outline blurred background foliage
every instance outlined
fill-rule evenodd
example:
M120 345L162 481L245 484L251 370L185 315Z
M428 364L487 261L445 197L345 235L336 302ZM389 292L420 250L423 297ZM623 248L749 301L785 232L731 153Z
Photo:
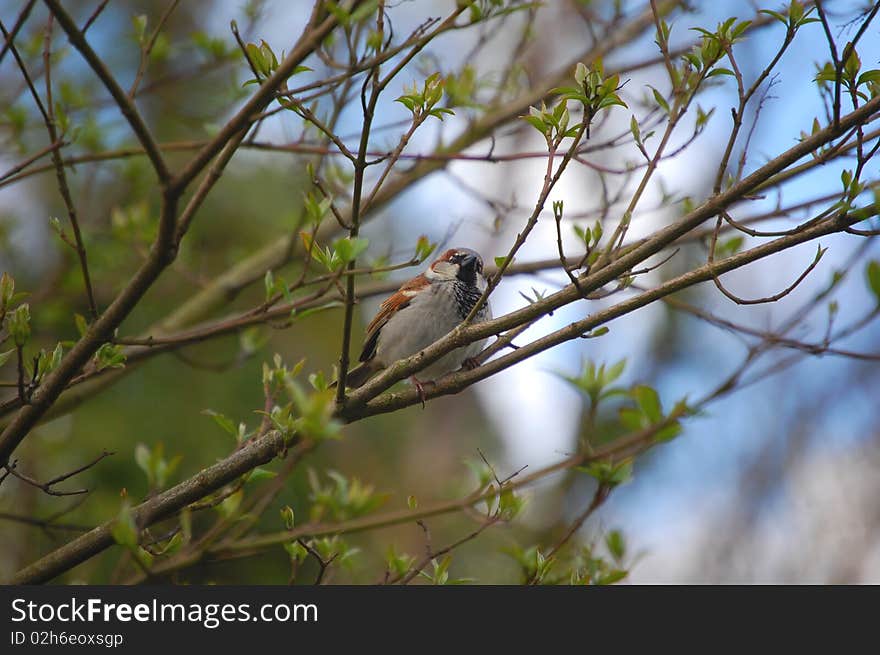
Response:
M787 581L839 582L880 581L880 411L877 363L824 358L805 362L714 406L708 415L685 422L684 436L639 458L632 482L618 490L579 536L611 558L623 537L632 579L640 582ZM290 505L300 523L313 511L314 484L332 485L331 471L373 487L385 510L407 508L408 502L460 497L473 489L476 480L464 460L479 462L478 448L503 476L527 464L532 470L573 450L589 406L554 373L578 375L584 358L611 363L627 358L626 384L649 380L667 405L715 384L740 345L734 336L657 305L615 324L607 337L568 345L472 390L344 427L344 439L323 443L296 471L256 527L261 533L282 530L281 508ZM202 411L210 409L255 428L263 405L261 367L277 352L289 366L305 358L307 371L330 371L338 358L342 313L331 309L282 327L263 326L129 365L135 370L73 411L34 430L15 454L23 471L41 481L88 462L105 450L115 453L69 483L91 489L88 495L58 499L11 478L0 487L0 512L46 519L63 511L61 522L92 527L118 514L124 497L139 502L151 490L135 455L140 444L179 460L166 484L175 484L230 453L236 443ZM153 50L137 102L159 141L193 142L209 138L252 87L241 87L249 75L227 25L235 18L246 41L269 40L278 52L294 43L311 2L181 2ZM302 156L241 150L201 209L179 257L125 322L120 334L137 335L257 249L298 229L307 177ZM516 217L473 197L460 181L529 207L537 169L520 161L498 172L489 164L455 164L451 175L431 177L376 214L368 226L371 262L407 258L418 235L479 249L487 260L506 252L518 226ZM53 234L47 218L66 215L51 171L0 189L0 263L29 294L34 334L30 352L78 337L74 314L88 314L75 254ZM154 176L143 156L77 164L70 173L99 306L106 306L142 261L154 235L158 207ZM571 471L528 490L524 515L512 524L492 527L454 551L451 577L486 582L517 582L529 544L547 543L588 503L596 484L586 475ZM79 133L74 148L78 156L132 146L133 140L119 112L56 29L55 90ZM451 35L427 51L389 93L381 124L406 118L390 101L422 70L454 71L476 38L491 39L474 68L484 84L503 66L518 33L512 21L499 33L476 30ZM139 65L138 18L156 26L165 3L114 0L89 32L89 39L124 85ZM421 558L426 535L413 523L344 536L356 553L327 572L330 582L380 582L389 549ZM554 68L565 47L584 37L574 5L607 16L615 11L614 2L548 3L531 36L520 85ZM10 56L0 66L0 129L4 169L46 144L46 136ZM755 146L755 163L790 144L818 111L792 107L800 92L785 87L798 65L797 52L785 60L775 100L768 102ZM290 575L289 554L280 545L260 556L207 564L185 571L180 582L286 583ZM2 520L0 527L0 575L6 576L77 533ZM704 194L712 182L698 165L726 140L725 128L709 132L690 158L672 164L662 180L677 194ZM118 582L134 570L118 547L64 574L61 582ZM803 259L788 254L736 279L749 291L781 287ZM46 11L40 2L16 42L32 70L39 71ZM752 15L750 2L701 3L679 19L682 25L711 25L723 15ZM507 280L499 290L495 315L521 304L518 291L559 285L559 275ZM474 528L473 516L456 514L428 520L434 546L456 540ZM452 5L438 2L399 3L399 33ZM254 307L264 299L259 281L224 302L215 317ZM842 292L841 312L872 302L859 268ZM620 64L655 54L650 31L607 61ZM294 140L302 123L292 116L264 127L265 139ZM722 313L730 309L713 289L705 288L682 295ZM738 308L756 326L785 316L785 308ZM522 258L553 257L555 241L549 227ZM755 35L749 65L758 66L774 37ZM607 439L618 428L614 405L596 418ZM427 151L442 127L431 125L412 145L413 152ZM357 134L359 112L356 102L341 122L341 134ZM372 299L359 306L356 345L376 305ZM563 192L589 200L598 187L572 181ZM855 343L869 350L880 342L877 326L868 326ZM680 270L703 257L695 246L669 265ZM195 528L209 525L222 506L193 515ZM841 268L856 250L842 244L831 252ZM96 3L75 1L69 6L82 22ZM314 560L306 558L299 580L307 582L319 573ZM634 87L663 74L659 67L634 74ZM17 3L5 3L0 16L8 28L17 13ZM191 150L167 153L172 168L184 163ZM536 145L524 136L507 145L513 153ZM801 54L823 42L814 25ZM558 325L584 311L567 309L554 318ZM13 361L2 368L2 380L14 379ZM808 86L810 70L790 84ZM876 28L871 29L871 55L876 58ZM817 181L793 188L794 198ZM276 272L294 279L290 265ZM803 327L821 331L821 321ZM625 12L642 4L622 3Z

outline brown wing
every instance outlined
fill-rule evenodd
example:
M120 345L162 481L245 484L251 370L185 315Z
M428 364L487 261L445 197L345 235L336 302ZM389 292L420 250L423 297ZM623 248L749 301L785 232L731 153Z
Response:
M399 290L382 302L376 315L368 326L364 344L359 361L366 362L374 357L378 339L381 329L394 313L408 306L414 296L431 283L421 274L402 284Z

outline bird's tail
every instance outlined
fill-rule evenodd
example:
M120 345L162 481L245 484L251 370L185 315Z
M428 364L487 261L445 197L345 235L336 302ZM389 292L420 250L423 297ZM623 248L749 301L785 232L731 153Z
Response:
M346 377L346 388L358 388L365 384L370 377L381 369L375 366L373 362L366 362L349 371ZM334 382L331 386L335 387L338 382Z

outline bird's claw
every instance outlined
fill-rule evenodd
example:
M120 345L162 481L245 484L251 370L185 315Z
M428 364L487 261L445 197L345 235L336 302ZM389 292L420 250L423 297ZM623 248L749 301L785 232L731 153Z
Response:
M423 409L425 409L426 403L426 395L425 391L424 384L415 377L411 377L410 380L416 389L420 399L421 403Z
M475 357L471 357L464 360L461 367L464 370L472 370L480 366L480 361Z

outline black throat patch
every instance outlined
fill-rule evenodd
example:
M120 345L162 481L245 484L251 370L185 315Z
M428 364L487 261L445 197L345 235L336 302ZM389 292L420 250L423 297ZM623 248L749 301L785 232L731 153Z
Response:
M453 288L453 292L455 296L457 311L462 320L466 318L476 304L482 294L479 288L474 284L467 284L459 280L455 280Z

